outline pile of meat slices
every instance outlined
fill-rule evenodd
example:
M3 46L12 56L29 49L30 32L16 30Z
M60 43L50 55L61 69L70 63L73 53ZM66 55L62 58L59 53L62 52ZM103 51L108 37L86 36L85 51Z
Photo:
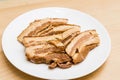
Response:
M68 24L68 19L62 18L43 18L45 19L36 20L29 25L17 38L20 43L22 43L25 47L25 51L27 59L28 60L34 63L41 64L39 63L44 63L49 64L49 68L52 69L58 66L58 67L63 68L63 69L68 68L72 66L72 64L76 64L82 62L86 57L90 50L91 50L97 46L98 46L100 41L97 32L96 34L96 30L89 30L82 32L80 32L80 26L73 24Z

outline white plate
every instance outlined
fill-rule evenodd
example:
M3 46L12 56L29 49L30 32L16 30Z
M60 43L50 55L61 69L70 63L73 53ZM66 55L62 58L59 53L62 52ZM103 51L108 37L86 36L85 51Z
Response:
M2 47L7 58L15 67L24 72L30 75L41 78L50 79L71 79L81 77L86 75L96 70L97 69L104 63L108 56L110 52L111 46L111 44L109 36L106 30L102 24L92 17L82 12L76 10L65 8L51 7L47 7L49 8L42 8L30 11L19 16L15 19L9 24L4 32L2 39ZM76 24L81 26L81 31L87 30L90 29L95 29L99 35L100 39L100 45L89 53L87 57L83 62L73 66L72 67L67 69L63 69L57 68L52 70L48 69L48 66L44 64L34 64L26 60L24 49L23 45L22 45L17 41L17 37L30 23L36 19L46 18L47 17L64 18L68 18L70 23Z

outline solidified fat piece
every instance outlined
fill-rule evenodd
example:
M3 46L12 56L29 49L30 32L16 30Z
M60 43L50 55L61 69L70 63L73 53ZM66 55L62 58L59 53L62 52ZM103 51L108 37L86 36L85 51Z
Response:
M33 34L37 34L36 33L43 30L52 24L54 26L64 24L66 24L68 20L63 18L44 18L46 19L36 20L29 25L18 37L18 39L17 37L18 41L22 43L23 39L23 37L28 36L37 36Z
M67 54L73 58L73 61L75 64L82 61L87 55L90 50L96 47L99 43L100 42L99 39L98 35L95 30L90 30L83 32L73 39L70 44L65 48L67 49L65 49Z

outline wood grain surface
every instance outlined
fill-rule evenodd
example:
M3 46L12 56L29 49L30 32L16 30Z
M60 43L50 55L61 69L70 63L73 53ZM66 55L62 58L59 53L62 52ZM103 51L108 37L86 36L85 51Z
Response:
M4 30L7 26L13 19L27 11L32 10L37 8L48 7L65 7L79 10L89 14L94 17L98 20L105 26L109 33L111 38L112 46L111 53L108 59L107 60L99 69L92 73L88 75L81 78L75 79L76 80L120 80L120 0L0 0L0 80L44 80L34 77L30 76L20 71L13 66L7 59L4 54L2 49L1 42L2 34ZM9 40L9 37L8 38Z

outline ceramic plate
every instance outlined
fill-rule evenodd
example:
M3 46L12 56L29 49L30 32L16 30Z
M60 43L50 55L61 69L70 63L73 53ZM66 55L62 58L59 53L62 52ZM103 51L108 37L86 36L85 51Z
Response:
M111 47L110 37L109 36L104 26L98 21L94 18L82 12L76 10L65 8L53 7L50 7L46 8L42 8L33 10L23 14L19 16L10 23L5 30L3 34L2 41L2 46L4 53L7 58L15 67L24 72L30 75L41 78L48 79L71 79L81 77L86 75L94 71L100 67L106 60L109 55ZM95 29L99 35L100 39L100 45L91 51L83 62L76 65L74 65L70 68L66 69L62 69L58 68L52 69L53 70L48 69L48 65L44 64L34 64L26 60L24 49L25 49L24 46L17 41L17 36L32 22L37 19L47 18L45 17L54 18L65 18L69 19L69 23L76 24L81 26L81 31L89 30L91 29Z

